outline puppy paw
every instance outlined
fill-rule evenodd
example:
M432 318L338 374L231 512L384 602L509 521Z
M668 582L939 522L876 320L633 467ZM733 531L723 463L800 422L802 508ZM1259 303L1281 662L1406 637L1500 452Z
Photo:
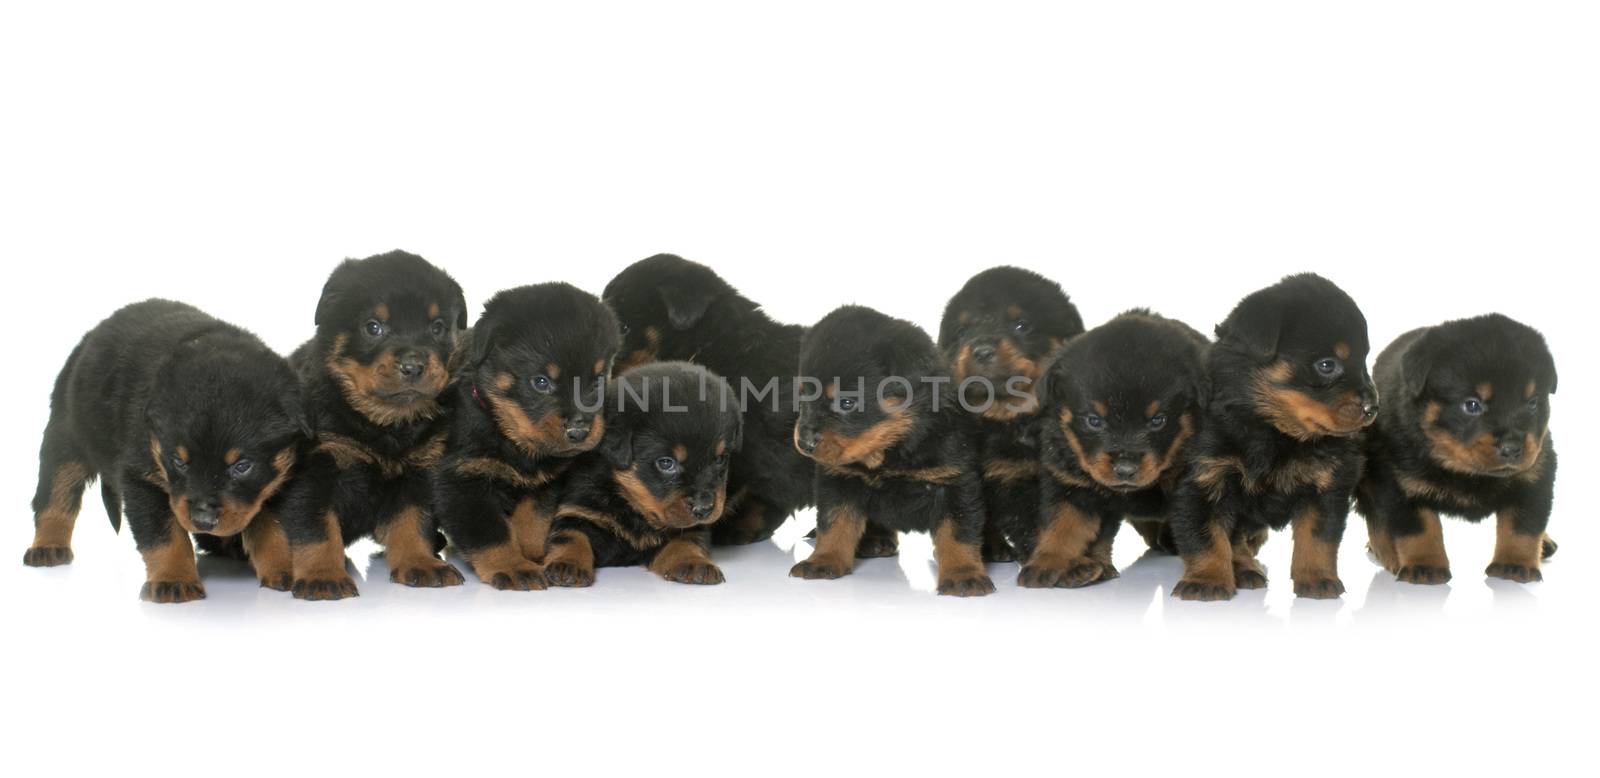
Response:
M840 578L850 573L851 569L843 563L831 560L812 557L796 564L790 569L790 576L810 580L828 580Z
M1451 580L1451 573L1448 568L1444 567L1424 565L1408 565L1400 567L1395 573L1398 580L1402 582L1421 585L1436 585L1443 584Z
M1505 563L1495 563L1488 566L1485 572L1488 576L1512 581L1520 583L1528 583L1542 581L1542 574L1540 570L1534 567Z
M282 572L258 577L259 582L261 587L271 589L277 591L289 591L293 584L293 578L291 573L287 572Z
M716 565L708 561L687 561L664 570L661 574L664 579L669 581L686 584L709 585L720 584L725 581L724 575Z
M1180 581L1173 587L1172 596L1189 601L1224 601L1232 599L1236 593L1236 587L1211 581L1185 579Z
M1339 578L1322 578L1304 581L1294 581L1294 589L1296 596L1311 599L1334 599L1340 597L1346 590Z
M391 570L390 581L412 587L437 588L464 584L464 577L450 563L438 562L434 564L422 564L405 566Z
M861 558L883 558L896 556L898 552L898 539L896 535L864 536L858 544L856 557Z
M73 559L73 553L68 546L36 546L28 549L24 554L23 563L28 566L37 567L49 567L69 564Z
M507 570L491 571L481 579L487 584L498 590L505 591L533 591L546 590L549 584L544 571L534 566Z
M204 599L206 594L200 582L196 580L177 580L175 581L146 581L141 588L140 597L144 601L156 603L180 603Z
M987 574L980 572L954 574L949 577L941 577L938 582L937 591L939 595L962 597L984 596L995 592L996 588L992 580Z
M587 587L592 585L594 581L594 571L583 567L569 561L553 561L544 567L544 576L549 585L564 587Z
M1245 568L1235 568L1234 572L1236 585L1236 589L1251 590L1265 588L1268 583L1267 575L1259 569Z
M336 600L359 596L358 590L353 580L347 575L330 575L294 579L290 591L296 599L316 601L325 600Z
M1019 574L1018 585L1027 588L1075 588L1085 586L1102 580L1103 566L1099 561L1088 558L1080 558L1057 565L1030 563L1024 566ZM1116 575L1113 568L1112 577Z
M1555 554L1559 547L1556 541L1555 541L1547 535L1542 538L1541 547L1541 558L1545 560L1549 559Z

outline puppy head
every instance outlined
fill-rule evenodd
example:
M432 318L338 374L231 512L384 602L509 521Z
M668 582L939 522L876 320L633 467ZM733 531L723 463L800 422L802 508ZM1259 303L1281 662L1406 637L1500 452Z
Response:
M708 267L670 254L659 254L631 264L613 278L603 290L602 298L615 312L622 326L623 342L617 366L619 372L659 359L689 358L698 347L712 337L719 336L717 318L707 314L724 305L747 312L756 308L754 303L738 295L735 289Z
M449 364L459 335L466 325L466 307L461 288L444 272L416 255L396 251L359 260L347 260L335 269L325 285L315 313L318 340L327 372L337 381L348 404L377 425L392 425L428 417L437 412L436 397L449 381Z
M568 456L594 448L604 436L604 390L619 344L618 326L613 313L594 296L566 283L547 283L502 291L489 300L471 333L467 370L478 398L506 437L532 456Z
M1073 463L1106 488L1122 491L1148 488L1173 466L1185 441L1193 434L1205 397L1204 355L1207 345L1204 336L1183 324L1141 311L1127 312L1069 342L1048 365L1040 387L1042 456L1059 466Z
M1218 341L1212 362L1223 369L1214 371L1213 380L1219 393L1235 390L1243 394L1255 413L1285 435L1300 440L1353 435L1372 422L1378 410L1378 395L1366 365L1369 346L1365 317L1355 303L1342 289L1322 277L1309 273L1290 276L1243 299L1217 329Z
M941 357L928 335L912 324L860 306L844 306L825 316L802 340L799 370L802 384L798 393L799 415L794 434L794 444L801 453L824 464L878 467L891 447L914 444L934 403L934 391L950 392ZM946 382L939 389L923 379L942 375Z
M725 380L699 366L681 362L659 362L629 370L614 380L607 403L610 416L599 451L609 461L619 493L649 524L661 529L682 529L715 522L724 511L730 457L742 445L742 417L733 391Z
M178 525L188 532L226 536L240 533L288 478L299 446L310 435L301 407L299 382L285 360L251 337L211 335L188 342L175 351L158 370L145 411L156 478L168 492L170 506Z
M1390 400L1408 403L1414 421L1427 439L1431 457L1446 469L1474 475L1506 476L1526 472L1536 464L1546 443L1550 410L1548 398L1556 390L1557 376L1553 358L1540 332L1502 315L1494 314L1442 324L1426 331L1400 356L1401 396Z
M991 397L1004 397L1009 381L1018 380L1010 386L1021 392L1031 392L1049 355L1069 339L1085 331L1080 314L1058 284L1034 272L1014 267L1002 266L986 270L972 277L948 303L940 324L938 345L951 367L957 385L973 377L987 379L989 389L975 382L967 386L968 407L984 406ZM985 414L999 419L1018 415L1017 403L993 403Z

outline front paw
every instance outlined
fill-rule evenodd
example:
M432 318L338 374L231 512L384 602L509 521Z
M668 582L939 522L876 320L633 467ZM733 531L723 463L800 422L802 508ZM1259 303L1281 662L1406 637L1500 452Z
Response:
M1395 573L1398 580L1406 583L1422 585L1438 585L1446 583L1451 580L1452 574L1447 567L1423 565L1407 565L1399 568Z
M569 561L558 561L548 563L544 569L544 576L549 585L564 587L587 587L592 585L594 581L594 571L590 569Z
M291 573L287 572L279 572L257 576L261 587L271 589L277 591L289 591L293 584L293 578Z
M1172 596L1189 601L1222 601L1231 600L1236 594L1236 587L1221 582L1193 579L1182 579L1175 586L1172 592Z
M450 563L438 562L434 564L423 564L401 567L391 570L390 581L412 587L437 588L464 584L464 577Z
M1268 583L1267 576L1261 569L1242 567L1234 570L1236 589L1251 590L1265 588Z
M851 571L851 567L841 561L828 559L818 559L814 556L794 565L789 572L790 576L809 580L828 580L835 579L848 575Z
M1294 581L1294 591L1296 596L1311 599L1334 599L1340 597L1346 590L1340 579L1329 577L1302 581Z
M548 581L543 570L535 566L531 566L505 570L487 571L479 576L483 582L500 591L538 591L547 589Z
M1088 585L1101 580L1103 569L1102 564L1096 560L1088 558L1080 558L1061 564L1044 564L1031 562L1023 566L1018 577L1018 585L1025 588L1076 588Z
M995 592L996 588L992 580L987 574L980 571L953 574L949 577L941 577L938 582L937 591L939 595L962 597L984 596Z
M707 585L722 584L725 580L724 575L716 565L708 561L686 561L670 568L660 573L665 580L687 584Z
M144 583L140 592L140 597L143 601L158 603L180 603L204 599L206 594L200 582L196 580L157 581L152 580Z
M358 590L353 580L347 575L315 575L308 577L295 579L291 586L291 592L295 598L312 601L335 600L359 596Z
M73 553L68 546L36 546L28 549L24 554L23 563L28 566L39 567L48 567L69 564L73 559Z
M1520 583L1528 583L1542 581L1542 574L1539 568L1509 563L1493 563L1486 568L1486 575L1491 577L1504 579Z

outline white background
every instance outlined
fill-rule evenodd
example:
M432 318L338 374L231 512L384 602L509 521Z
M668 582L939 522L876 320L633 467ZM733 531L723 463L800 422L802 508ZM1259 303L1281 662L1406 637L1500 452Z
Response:
M337 771L722 774L1198 772L1571 772L1593 736L1595 542L1588 494L1596 462L1590 263L1597 259L1600 28L1592 3L1389 2L864 4L565 4L539 8L278 3L250 13L207 3L7 6L0 14L0 239L10 336L0 501L13 517L3 528L0 752L16 775L50 767L300 775ZM1209 330L1242 294L1299 269L1327 274L1364 305L1375 346L1414 326L1496 309L1543 329L1562 372L1553 425L1563 461L1552 531L1563 546L1537 586L1484 581L1493 527L1447 524L1455 581L1439 589L1399 585L1367 559L1359 520L1344 540L1341 602L1295 602L1287 582L1287 537L1265 547L1272 587L1220 605L1171 601L1178 562L1140 557L1136 535L1120 539L1121 580L1084 591L1018 591L1014 565L994 567L999 593L971 602L935 597L926 539L835 583L786 579L811 515L788 525L774 542L722 554L729 583L704 590L664 583L639 570L604 570L592 590L502 594L476 583L443 592L393 586L369 544L351 550L366 578L357 601L310 604L260 589L241 565L203 563L210 599L180 607L140 604L141 563L127 534L113 535L89 492L70 567L40 571L20 565L50 382L76 338L119 304L156 295L191 301L289 350L309 335L319 285L336 260L401 247L449 268L475 308L497 288L560 278L596 291L625 263L666 250L710 264L781 320L810 323L841 302L867 303L934 329L943 302L971 273L999 262L1029 266L1062 281L1090 323L1142 304Z

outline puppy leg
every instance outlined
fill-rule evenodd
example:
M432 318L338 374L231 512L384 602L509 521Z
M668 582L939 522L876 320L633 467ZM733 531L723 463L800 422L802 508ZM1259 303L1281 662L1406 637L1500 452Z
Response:
M984 566L981 549L981 524L969 527L959 525L955 517L946 517L936 526L934 534L934 556L937 568L938 594L962 597L988 595L996 590Z
M1235 596L1238 587L1234 576L1233 551L1226 531L1215 521L1206 521L1204 531L1210 542L1198 549L1191 548L1184 534L1177 535L1185 570L1182 577L1174 587L1172 595L1181 599L1206 601L1227 600Z
M1014 550L993 518L985 521L982 550L983 558L986 563L1003 563L1015 561L1017 557Z
M378 526L374 534L377 541L384 546L386 560L390 568L390 581L414 587L436 588L464 584L464 578L452 565L436 557L433 550L432 528L419 506L407 506L388 521Z
M540 565L528 554L532 552L544 556L550 522L549 517L541 517L535 506L535 498L529 497L519 502L505 522L506 531L498 542L464 552L470 566L482 582L502 591L532 591L548 588Z
M1090 547L1100 534L1102 520L1069 503L1063 502L1056 505L1041 532L1034 553L1023 566L1018 576L1018 585L1027 588L1080 587L1099 581L1103 568L1101 561L1090 555Z
M1393 550L1392 559L1384 566L1406 583L1430 585L1446 583L1452 577L1442 535L1442 525L1436 512L1427 508L1417 508L1413 513L1410 521L1389 523L1387 539Z
M1232 562L1236 588L1241 589L1255 589L1267 587L1267 573L1256 557L1267 533L1266 528L1259 528L1252 531L1238 532L1230 541L1232 552Z
M331 510L321 518L322 530L318 539L313 542L301 542L299 538L291 536L291 558L294 579L290 589L296 599L317 600L334 600L358 596L357 586L346 571L346 559L338 518Z
M892 557L898 555L898 532L868 522L862 536L857 545L856 557L860 559Z
M288 540L277 515L270 511L262 511L247 526L242 534L244 549L255 571L261 586L279 591L289 591L293 582L293 563Z
M854 505L842 504L831 507L820 515L817 542L811 556L791 568L790 576L807 579L836 579L852 572L856 550L866 530L867 522L864 515Z
M189 534L168 518L164 529L144 522L133 524L135 539L146 567L147 578L140 591L141 600L159 603L178 603L201 599L206 596L199 578L193 546Z
M557 526L552 532L549 540L544 569L545 578L550 585L566 587L586 587L592 585L595 579L595 557L592 544L588 536L580 530Z
M80 461L67 458L67 454L58 450L63 446L51 439L51 432L47 432L36 493L33 502L35 530L33 541L23 558L24 565L41 567L69 564L73 558L70 541L80 507L83 489L92 475L88 467Z
M525 559L536 563L544 558L546 545L554 517L554 501L546 494L522 499L513 510L508 520L508 526L513 542Z
M712 561L709 555L710 533L702 529L688 531L671 538L655 555L648 564L649 569L669 581L690 584L722 584L725 579L721 571Z
M1497 536L1495 550L1491 563L1486 569L1486 575L1523 583L1542 581L1540 567L1542 556L1544 532L1542 526L1532 526L1535 522L1526 521L1520 510L1509 508L1497 512Z
M1335 519L1316 509L1306 509L1292 518L1293 543L1290 574L1297 596L1315 599L1331 599L1344 594L1344 586L1337 573L1337 554L1339 538L1342 534L1342 528Z

